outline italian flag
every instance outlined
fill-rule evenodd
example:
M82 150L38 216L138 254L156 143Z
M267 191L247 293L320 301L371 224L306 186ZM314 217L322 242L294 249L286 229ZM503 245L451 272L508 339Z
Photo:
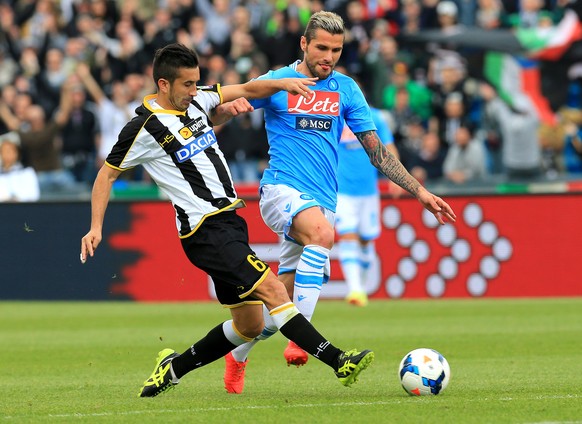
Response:
M567 9L564 16L558 24L554 26L523 29L516 30L516 36L518 40L527 51L530 58L541 60L556 60L560 58L570 46L575 41L582 39L582 27L577 13L570 9Z
M537 61L514 56L509 54L496 52L487 52L485 56L484 71L484 75L496 90L501 98L508 104L514 107L526 103L535 109L541 121L552 125L557 123L557 119L548 102L541 92L540 76L540 72Z

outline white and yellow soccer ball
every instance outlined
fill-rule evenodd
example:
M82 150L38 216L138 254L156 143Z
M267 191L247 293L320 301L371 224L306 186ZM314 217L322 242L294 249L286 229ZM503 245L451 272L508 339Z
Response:
M400 363L398 373L402 386L407 393L414 396L435 395L442 393L448 385L451 375L450 367L444 356L434 349L424 348L418 348L406 354Z

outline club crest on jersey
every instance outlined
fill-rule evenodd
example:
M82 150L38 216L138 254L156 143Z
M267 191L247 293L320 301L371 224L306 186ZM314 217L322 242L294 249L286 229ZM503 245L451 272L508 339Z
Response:
M340 106L339 100L341 95L337 92L321 91L314 91L314 94L309 100L300 95L294 95L288 94L288 112L292 114L303 114L324 115L339 116Z
M193 134L196 134L206 126L202 118L198 118L189 123L178 131L181 136L185 139L187 139L193 136Z
M213 130L211 130L208 132L203 134L184 146L180 149L175 152L175 156L180 163L181 163L193 157L210 146L216 143L216 137Z
M332 119L315 118L301 117L295 117L295 129L300 130L312 130L330 132L332 125Z

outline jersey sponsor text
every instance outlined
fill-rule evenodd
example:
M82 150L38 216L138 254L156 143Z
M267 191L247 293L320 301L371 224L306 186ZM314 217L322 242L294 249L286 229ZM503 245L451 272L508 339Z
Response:
M185 139L187 139L191 137L195 134L200 132L206 125L203 121L202 118L197 118L190 123L186 125L186 126L179 130L180 135Z
M307 99L300 95L294 95L288 94L288 112L292 114L314 114L339 116L340 105L339 100L340 97L339 92L315 91L311 99Z
M175 153L177 160L181 163L191 158L207 148L208 147L217 142L216 137L213 130L208 132L195 139L180 149Z
M296 117L295 128L299 130L312 130L323 131L330 132L332 124L332 119L320 119L314 118Z

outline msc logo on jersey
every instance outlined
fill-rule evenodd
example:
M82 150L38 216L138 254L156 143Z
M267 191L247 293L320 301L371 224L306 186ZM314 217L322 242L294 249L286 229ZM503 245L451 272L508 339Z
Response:
M294 95L288 94L288 112L292 114L303 114L326 115L339 116L340 106L339 100L341 95L337 92L319 91L314 91L314 94L309 100L300 95Z
M187 139L193 136L193 134L197 133L205 127L205 123L203 122L202 118L198 118L189 123L178 131L181 136L185 139Z
M332 119L314 118L296 117L295 128L298 130L312 130L330 132L332 124Z
M177 151L175 153L176 159L181 163L191 158L207 148L213 144L217 141L213 130L208 132L195 139Z

